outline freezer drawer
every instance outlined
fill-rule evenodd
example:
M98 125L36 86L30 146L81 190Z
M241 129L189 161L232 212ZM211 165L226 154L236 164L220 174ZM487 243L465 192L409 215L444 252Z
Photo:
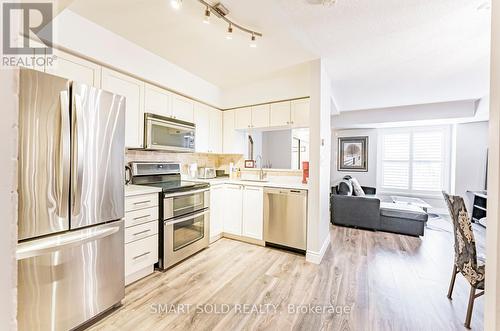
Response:
M306 251L306 241L307 235L306 231L307 225L307 191L302 190L271 188L265 188L264 193L264 240L269 243L292 248L303 251Z
M124 296L124 226L122 220L95 227L22 243L17 246L18 274L18 330L68 330L74 328L101 313L121 301Z

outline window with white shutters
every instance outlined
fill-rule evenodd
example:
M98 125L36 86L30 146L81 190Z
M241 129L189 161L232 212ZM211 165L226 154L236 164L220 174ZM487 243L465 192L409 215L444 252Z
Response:
M428 193L439 192L445 188L449 172L446 161L448 152L447 143L448 128L438 127L440 128L421 128L395 129L383 131L379 139L381 146L380 150L381 154L379 165L379 185L383 191L392 191L423 192Z

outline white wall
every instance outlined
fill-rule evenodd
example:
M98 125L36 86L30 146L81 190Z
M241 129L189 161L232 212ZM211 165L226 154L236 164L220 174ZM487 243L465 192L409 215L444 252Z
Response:
M18 84L14 74L14 70L6 70L4 69L0 71L0 100L2 100L2 119L0 122L0 131L4 140L0 147L0 170L2 174L2 179L0 187L0 207L2 211L2 228L0 232L0 291L2 298L0 301L0 330L14 330L16 327L16 317L17 299L16 295L17 279L17 266L15 255L17 240L17 140L18 133L17 130L18 107L17 88Z
M223 108L230 108L281 100L291 99L310 95L309 81L310 71L310 62L306 62L274 73L248 83L228 88L222 89L222 102Z
M310 116L310 171L308 201L308 218L307 247L306 260L315 263L320 263L327 248L330 242L329 221L330 163L331 127L330 122L332 99L331 86L331 82L325 69L325 64L321 59L311 61L310 87L311 91Z
M500 216L500 210L499 206L500 198L500 152L499 148L500 134L500 1L492 1L491 15L492 19L491 36L492 40L491 45L491 68L489 134L488 142L490 148L488 170L488 226L486 242L486 249L487 263L485 279L485 304L484 327L485 331L489 331L500 330L500 228L499 224Z
M291 169L291 147L292 139L291 132L292 132L289 128L288 130L266 131L262 133L262 156L265 165L269 161L274 169Z
M173 90L180 93L208 103L217 107L221 106L221 90L216 86L146 50L118 35L82 17L68 9L66 9L54 19L54 44L84 57L91 59Z
M370 128L411 126L430 125L437 125L453 121L457 122L473 118L479 105L476 100L465 100L459 101L414 105L395 107L342 112L338 115L332 117L332 126L339 129L346 128Z
M455 128L455 153L454 151L455 172L452 177L454 188L454 194L464 197L469 212L472 212L472 196L466 193L469 190L482 190L485 188L487 155L488 143L488 122L479 122L475 123L457 124Z
M362 186L377 187L377 155L378 133L377 129L352 129L350 130L332 130L331 153L331 185L334 186L346 175L350 175L357 178ZM368 172L340 172L337 170L338 166L338 137L358 137L360 136L368 136Z

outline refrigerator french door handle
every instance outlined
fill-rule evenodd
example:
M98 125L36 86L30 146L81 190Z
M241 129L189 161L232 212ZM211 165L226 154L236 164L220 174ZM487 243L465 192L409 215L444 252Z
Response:
M95 229L91 231L87 230L82 230L76 233L72 232L59 235L54 238L49 238L22 243L18 244L16 255L17 260L21 260L46 254L76 246L80 246L88 242L95 241L109 236L120 230L120 225L112 225L114 226Z
M75 94L74 98L75 104L75 114L74 118L75 122L73 127L74 133L73 137L74 141L73 177L72 188L73 192L72 215L76 216L80 214L81 200L81 193L83 170L83 131L82 124L83 126L82 101L79 95Z
M70 182L70 165L71 161L70 148L70 137L71 133L70 124L70 112L69 95L68 91L60 91L61 129L60 139L61 143L60 150L60 166L62 178L62 185L58 203L58 216L62 218L67 218L68 216Z

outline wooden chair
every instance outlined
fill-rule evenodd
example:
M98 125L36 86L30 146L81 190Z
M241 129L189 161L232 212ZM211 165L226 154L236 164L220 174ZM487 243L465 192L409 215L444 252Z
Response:
M461 273L469 283L471 287L467 312L464 326L470 329L471 318L475 299L484 294L485 272L485 264L481 262L478 263L475 241L470 218L467 212L463 198L459 196L453 196L443 192L444 197L448 207L453 223L455 246L455 256L452 275L448 293L448 297L451 301L455 281L457 273ZM477 289L481 292L476 293Z

